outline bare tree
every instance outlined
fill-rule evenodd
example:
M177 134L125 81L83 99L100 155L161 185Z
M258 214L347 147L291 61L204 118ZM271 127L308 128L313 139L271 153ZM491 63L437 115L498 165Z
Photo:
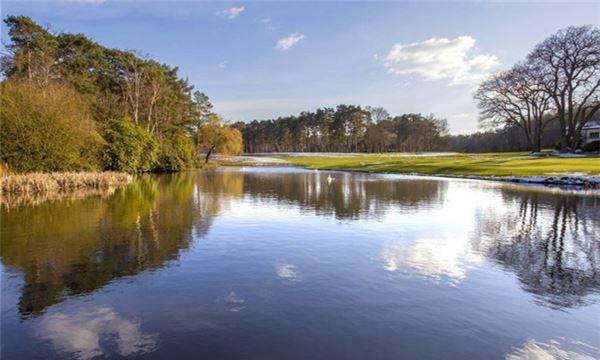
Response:
M600 29L592 26L583 26L579 27L571 27L560 31L550 37L537 46L528 56L527 61L534 67L539 75L539 80L545 92L550 96L558 120L563 130L563 147L574 151L577 147L580 140L582 128L600 108Z
M154 115L154 110L158 101L159 101L164 92L165 76L162 67L158 63L151 61L147 61L148 68L147 72L146 83L143 90L144 96L147 100L147 120L146 126L147 130L154 134L155 134L158 128L158 117Z
M389 113L385 108L381 107L374 107L368 106L365 108L366 112L370 114L370 120L375 121L373 122L377 123L383 120L391 118Z
M133 120L135 124L139 124L139 115L142 104L142 95L143 85L145 81L146 71L144 62L135 56L133 52L126 53L124 55L124 59L125 65L123 73L124 82L125 89L124 89L126 98L131 108Z
M508 71L499 73L494 75L480 85L474 96L480 109L480 121L495 126L501 125L516 126L522 129L533 152L540 151L542 133L552 118L548 114L551 103L549 94L545 92L542 85L537 81L538 77L533 68L523 64L519 64Z

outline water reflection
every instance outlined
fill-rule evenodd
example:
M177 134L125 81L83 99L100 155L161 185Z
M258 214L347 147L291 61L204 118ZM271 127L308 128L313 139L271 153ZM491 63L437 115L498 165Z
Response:
M179 250L188 246L191 238L190 230L194 224L195 214L191 195L194 188L193 178L185 176L165 176L158 179L148 176L139 178L132 184L106 199L90 198L77 201L63 201L44 203L34 206L24 206L2 210L2 238L1 249L2 261L5 266L23 271L24 283L18 311L24 316L40 313L49 305L55 303L65 296L91 292L116 278L136 274L143 270L159 268L167 261L176 258Z
M128 356L134 354L152 352L156 346L157 338L155 334L143 333L140 328L140 324L124 318L109 307L98 307L98 308L72 314L62 313L53 313L43 318L37 331L37 335L42 339L48 341L61 352L82 360L90 359L100 356L106 357L111 356Z
M356 173L333 173L334 181L328 181L328 177L332 176L330 172L294 170L285 173L268 171L263 171L259 168L244 172L244 189L245 193L255 199L268 199L280 204L290 203L294 206L298 206L305 211L321 215L333 215L339 219L354 219L379 218L383 216L394 206L415 210L437 200L443 192L446 183L428 179L424 179L420 181L409 181L383 175Z
M598 308L600 245L599 198L572 194L550 193L483 182L413 178L396 176L317 172L294 169L253 168L245 169L219 169L183 174L138 177L131 185L108 196L64 200L2 208L1 245L3 272L3 358L108 357L184 358L192 356L211 358L267 357L265 349L280 358L292 353L303 359L319 353L323 358L347 357L364 358L377 349L380 358L421 358L558 357L587 356L593 349L577 348L559 338L565 335L594 346L597 324L592 315Z
M287 280L290 281L295 281L300 280L300 277L298 272L295 266L291 264L281 263L275 265L275 272L277 276L281 279Z
M600 229L600 199L593 197L585 197L570 195L557 196L541 192L518 192L506 190L502 192L506 207L502 209L494 209L477 215L477 231L473 239L474 247L484 252L487 257L496 261L507 269L516 274L525 290L538 296L540 301L553 307L570 307L585 304L587 294L600 288L600 242L598 236Z
M383 242L379 256L385 270L389 272L403 271L422 275L437 280L444 277L458 283L468 277L468 267L489 258L516 275L525 290L536 295L541 301L554 307L571 307L584 304L589 293L600 289L600 244L597 235L600 230L599 199L585 196L553 194L501 186L392 176L344 173L333 173L334 181L327 180L330 173L290 169L248 168L244 169L220 169L195 173L139 177L129 186L105 198L92 197L75 201L65 200L2 209L2 241L0 247L2 262L8 269L21 272L24 277L18 309L22 316L37 315L69 295L87 294L119 278L162 267L178 257L194 241L207 235L216 217L245 203L278 209L283 207L297 209L303 214L354 221L387 221L386 233L398 234L396 242ZM279 279L291 282L300 280L299 262L280 261L269 271ZM225 302L233 309L243 308L243 301L233 291Z
M552 340L545 342L541 342L533 340L529 340L506 356L506 360L551 360L555 359L559 360L592 360L597 359L598 354L600 354L600 349L588 344L570 339L562 338L556 340Z
M416 240L413 245L407 246L402 243L389 244L383 247L381 254L384 264L384 268L390 272L395 272L401 270L405 270L412 271L432 279L438 282L443 277L453 282L457 282L464 279L466 275L466 267L469 262L476 262L480 260L479 256L472 253L468 242L458 238L429 238Z

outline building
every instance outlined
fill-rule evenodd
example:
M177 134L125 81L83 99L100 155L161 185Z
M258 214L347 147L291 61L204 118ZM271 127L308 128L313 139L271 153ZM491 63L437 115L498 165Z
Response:
M583 126L582 129L581 139L584 146L589 143L596 141L600 141L600 119L593 119Z

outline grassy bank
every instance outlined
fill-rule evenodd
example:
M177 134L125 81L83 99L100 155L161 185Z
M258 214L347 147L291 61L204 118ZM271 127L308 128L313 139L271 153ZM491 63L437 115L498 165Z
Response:
M484 154L421 155L401 154L377 154L324 156L306 156L272 155L275 157L286 160L289 164L315 169L368 171L374 172L413 173L432 175L442 175L465 176L471 175L488 177L493 176L563 176L567 175L586 176L600 176L600 158L562 158L551 156L530 156L526 153L488 153Z
M124 173L110 172L95 173L91 172L65 172L63 173L38 173L18 174L8 175L0 177L0 191L3 203L8 202L12 203L17 202L31 202L41 198L52 198L59 197L64 195L77 194L81 196L87 193L100 193L110 191L127 184L132 181L132 176Z

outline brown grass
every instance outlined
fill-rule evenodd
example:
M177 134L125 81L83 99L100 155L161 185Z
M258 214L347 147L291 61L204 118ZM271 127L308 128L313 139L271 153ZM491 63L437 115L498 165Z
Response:
M61 173L40 173L18 174L4 176L0 177L0 194L2 198L19 196L30 197L49 197L53 198L62 194L89 192L96 193L118 188L127 184L132 181L132 176L126 173L108 172L97 173L89 172L65 172Z

